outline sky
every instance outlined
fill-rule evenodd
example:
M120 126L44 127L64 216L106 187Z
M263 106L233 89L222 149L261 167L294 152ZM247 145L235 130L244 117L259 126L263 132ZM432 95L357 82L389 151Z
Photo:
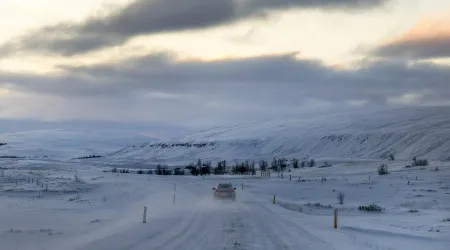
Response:
M0 121L27 121L39 124L68 124L73 121L89 124L128 124L144 128L148 125L150 135L157 126L160 137L170 137L174 130L188 131L264 119L278 119L357 110L428 106L449 106L450 88L450 2L446 0L161 0L45 0L35 1L1 0L0 8ZM165 134L161 132L165 126L170 127Z

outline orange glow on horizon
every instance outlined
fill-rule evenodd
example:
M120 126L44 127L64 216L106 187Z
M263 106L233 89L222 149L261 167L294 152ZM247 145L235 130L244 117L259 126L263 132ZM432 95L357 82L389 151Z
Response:
M437 39L450 38L450 8L449 10L438 13L429 14L425 15L421 18L408 30L401 35L395 38L390 40L385 43L386 45L404 43L404 42L422 40L432 40Z

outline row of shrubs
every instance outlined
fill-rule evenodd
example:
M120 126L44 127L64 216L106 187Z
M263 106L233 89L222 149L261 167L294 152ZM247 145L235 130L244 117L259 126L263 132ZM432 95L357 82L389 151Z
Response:
M257 165L254 160L250 161L246 160L242 162L236 162L232 165L228 165L228 161L224 160L217 162L215 167L213 167L211 161L203 161L199 158L196 163L191 163L183 169L181 168L170 169L166 166L160 165L159 164L155 170L139 170L135 173L140 174L172 175L184 175L188 173L195 176L200 175L221 175L226 174L255 175L256 173ZM299 161L298 159L294 158L290 161L285 158L278 158L274 157L269 168L269 161L263 160L258 161L258 166L261 171L266 171L270 170L277 171L283 171L290 166L293 168L306 167L314 167L316 164L314 159L306 161ZM127 173L131 172L127 169L121 169L113 168L111 172ZM101 157L93 155L88 157L92 158Z
M206 145L213 146L216 144L213 142L209 142L211 143L175 143L171 144L167 143L154 143L149 145L149 147L169 148L176 147L184 147L191 148L189 147L202 148L208 146Z
M100 158L103 156L93 154L92 155L84 156L76 158L74 159L89 159L96 158Z
M257 167L262 171L266 171L270 170L275 171L284 171L287 167L298 168L313 167L317 165L314 159L300 161L299 159L294 158L290 160L283 158L278 158L274 157L269 167L269 162L265 160L260 160L257 164L254 160L250 161L246 160L241 162L237 161L230 165L226 160L224 160L217 162L214 168L211 161L203 161L199 158L196 163L192 163L188 165L182 170L181 168L177 168L173 171L162 165L158 165L154 173L151 171L137 171L138 174L150 174L173 175L184 175L185 171L192 175L208 175L212 174L217 175L230 174L255 175ZM101 156L92 155L90 156L77 158L79 159L96 158ZM117 172L126 173L125 170L121 170L114 168L111 172ZM327 162L324 166L330 166Z
M148 169L150 170L142 170L142 169L135 171L137 172L132 172L128 169L121 169L115 168L111 169L111 172L114 173L134 173L138 174L159 175L184 175L184 171L177 171L177 169L174 170L176 171L171 171L173 170L166 168L160 167L154 170ZM180 170L179 167L178 170Z

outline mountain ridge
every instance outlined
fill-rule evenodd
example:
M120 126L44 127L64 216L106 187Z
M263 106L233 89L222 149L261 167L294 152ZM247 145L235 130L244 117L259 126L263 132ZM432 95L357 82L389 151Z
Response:
M197 159L216 161L223 160L233 161L267 159L274 157L294 157L301 158L307 156L321 158L378 159L387 158L392 154L399 159L410 160L413 156L429 158L431 160L450 160L450 108L442 107L410 108L381 111L338 114L308 118L276 120L270 120L225 126L216 128L187 136L178 140L143 144L126 147L107 156L111 160L119 162L154 163L165 163L182 164L193 162ZM181 144L204 144L204 147L188 147Z

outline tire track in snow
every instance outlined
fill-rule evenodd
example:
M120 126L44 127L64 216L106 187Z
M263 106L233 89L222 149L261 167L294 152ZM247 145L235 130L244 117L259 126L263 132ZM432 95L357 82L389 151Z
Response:
M252 228L260 228L261 232L257 238L261 239L265 249L322 249L333 249L333 247L329 245L321 239L313 235L299 225L293 222L288 220L289 219L271 210L263 203L255 201L248 201L244 203L253 211L253 217L251 217Z

